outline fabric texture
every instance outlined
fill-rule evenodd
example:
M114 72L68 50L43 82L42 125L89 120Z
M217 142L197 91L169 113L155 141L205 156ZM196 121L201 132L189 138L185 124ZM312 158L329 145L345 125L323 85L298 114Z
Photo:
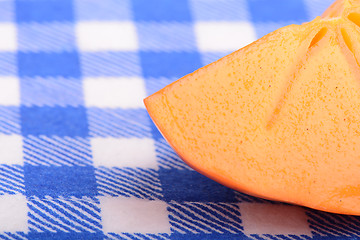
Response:
M151 121L142 102L144 98L180 77L233 51L280 27L313 19L330 4L331 0L100 0L1 0L0 5L0 239L233 239L352 239L360 237L360 218L326 213L305 208L259 199L229 189L195 172L182 162L161 136Z

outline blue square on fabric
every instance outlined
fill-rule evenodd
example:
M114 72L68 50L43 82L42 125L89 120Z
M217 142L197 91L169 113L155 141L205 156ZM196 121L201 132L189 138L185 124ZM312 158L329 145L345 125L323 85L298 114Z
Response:
M285 21L298 22L300 23L307 20L307 14L305 4L303 0L291 0L293 1L285 0L248 0L248 4L251 17L251 20L255 22L270 22Z
M183 201L196 202L236 202L234 190L226 187L204 176L197 172L192 170L188 170L170 169L161 168L159 171L159 177L162 185L163 193L165 201L169 202L173 200L181 202Z
M18 61L19 75L22 77L33 77L37 76L44 77L55 77L59 76L66 77L80 77L80 66L78 54L75 52L46 53L44 52L36 53L32 53L18 52Z
M88 137L88 126L86 114L86 109L83 107L73 107L69 106L65 107L46 107L48 106L40 107L27 107L23 106L20 108L21 114L21 125L22 135L26 136L31 135L40 136L38 135L53 136L83 137Z
M61 196L65 197L72 196L78 197L89 196L97 196L97 191L94 170L93 166L87 166L83 167L79 166L60 166L62 167L54 166L34 166L25 164L24 168L24 172L26 196L34 196L43 197L47 195L53 197Z
M14 11L14 0L3 0L1 1L0 2L0 22L12 22L15 20L14 17L15 16Z
M107 51L105 52L84 52L80 53L81 63L81 70L82 74L86 77L113 76L137 76L141 75L140 60L137 52L121 52Z
M200 55L198 52L140 52L141 64L143 71L144 77L175 77L179 78L194 71L202 66Z
M46 23L42 24L36 23L23 23L17 25L18 47L19 51L27 51L36 52L40 51L49 52L74 51L76 43L75 38L75 33L73 24L67 23Z
M188 1L186 0L177 1L161 0L132 0L133 8L133 13L136 21L175 21L180 22L187 21L191 21L191 14Z
M183 51L196 51L197 47L196 44L196 40L194 35L193 24L187 23L176 23L172 22L170 23L138 23L137 28L139 39L139 45L141 50L144 51L176 52Z
M249 20L249 14L247 6L247 0L191 0L192 10L195 19L201 21L244 21Z
M132 20L131 4L131 0L85 0L87 1L81 0L75 0L74 3L75 4L76 18L81 21L88 20L100 20L102 21L107 20Z
M80 106L84 104L83 94L82 87L82 83L80 79L72 78L65 78L61 77L53 78L42 78L20 78L21 96L21 102L23 106Z
M30 232L29 232L26 239L31 240L50 240L48 239L55 240L63 240L67 239L72 240L83 240L87 239L96 240L103 240L104 238L104 234L100 232L98 233L78 232L72 232L68 233L62 232L38 232L32 231Z
M73 10L73 1L71 0L15 0L16 12L16 18L18 22L39 22L60 21L74 21Z

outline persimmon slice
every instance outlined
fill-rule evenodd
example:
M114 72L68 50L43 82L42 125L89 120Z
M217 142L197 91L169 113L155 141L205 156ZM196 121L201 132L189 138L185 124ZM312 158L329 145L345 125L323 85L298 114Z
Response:
M339 0L328 9L322 16L301 25L291 25L277 30L241 49L180 79L145 99L145 105L151 117L163 135L178 154L189 166L219 183L254 196L296 204L330 212L346 214L360 215L360 73L359 69L360 51L360 1Z

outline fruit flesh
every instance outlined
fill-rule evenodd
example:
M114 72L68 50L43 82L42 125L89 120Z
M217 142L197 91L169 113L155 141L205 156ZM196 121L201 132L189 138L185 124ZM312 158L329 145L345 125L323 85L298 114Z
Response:
M359 27L357 23L358 1L337 1L323 16L301 26L293 25L280 29L237 51L183 78L145 99L145 104L150 115L164 136L182 159L197 171L229 187L255 196L297 204L331 212L360 215L360 112L360 77L358 61L360 50L360 38Z

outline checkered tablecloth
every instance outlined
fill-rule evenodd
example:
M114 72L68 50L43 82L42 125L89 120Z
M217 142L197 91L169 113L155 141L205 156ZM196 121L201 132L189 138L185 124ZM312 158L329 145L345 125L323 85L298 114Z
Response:
M259 199L231 190L204 177L186 166L171 149L153 125L142 103L143 98L184 75L227 54L280 27L313 19L330 4L332 0L0 0L0 239L190 239L294 239L360 238L360 221L358 217L337 215Z

